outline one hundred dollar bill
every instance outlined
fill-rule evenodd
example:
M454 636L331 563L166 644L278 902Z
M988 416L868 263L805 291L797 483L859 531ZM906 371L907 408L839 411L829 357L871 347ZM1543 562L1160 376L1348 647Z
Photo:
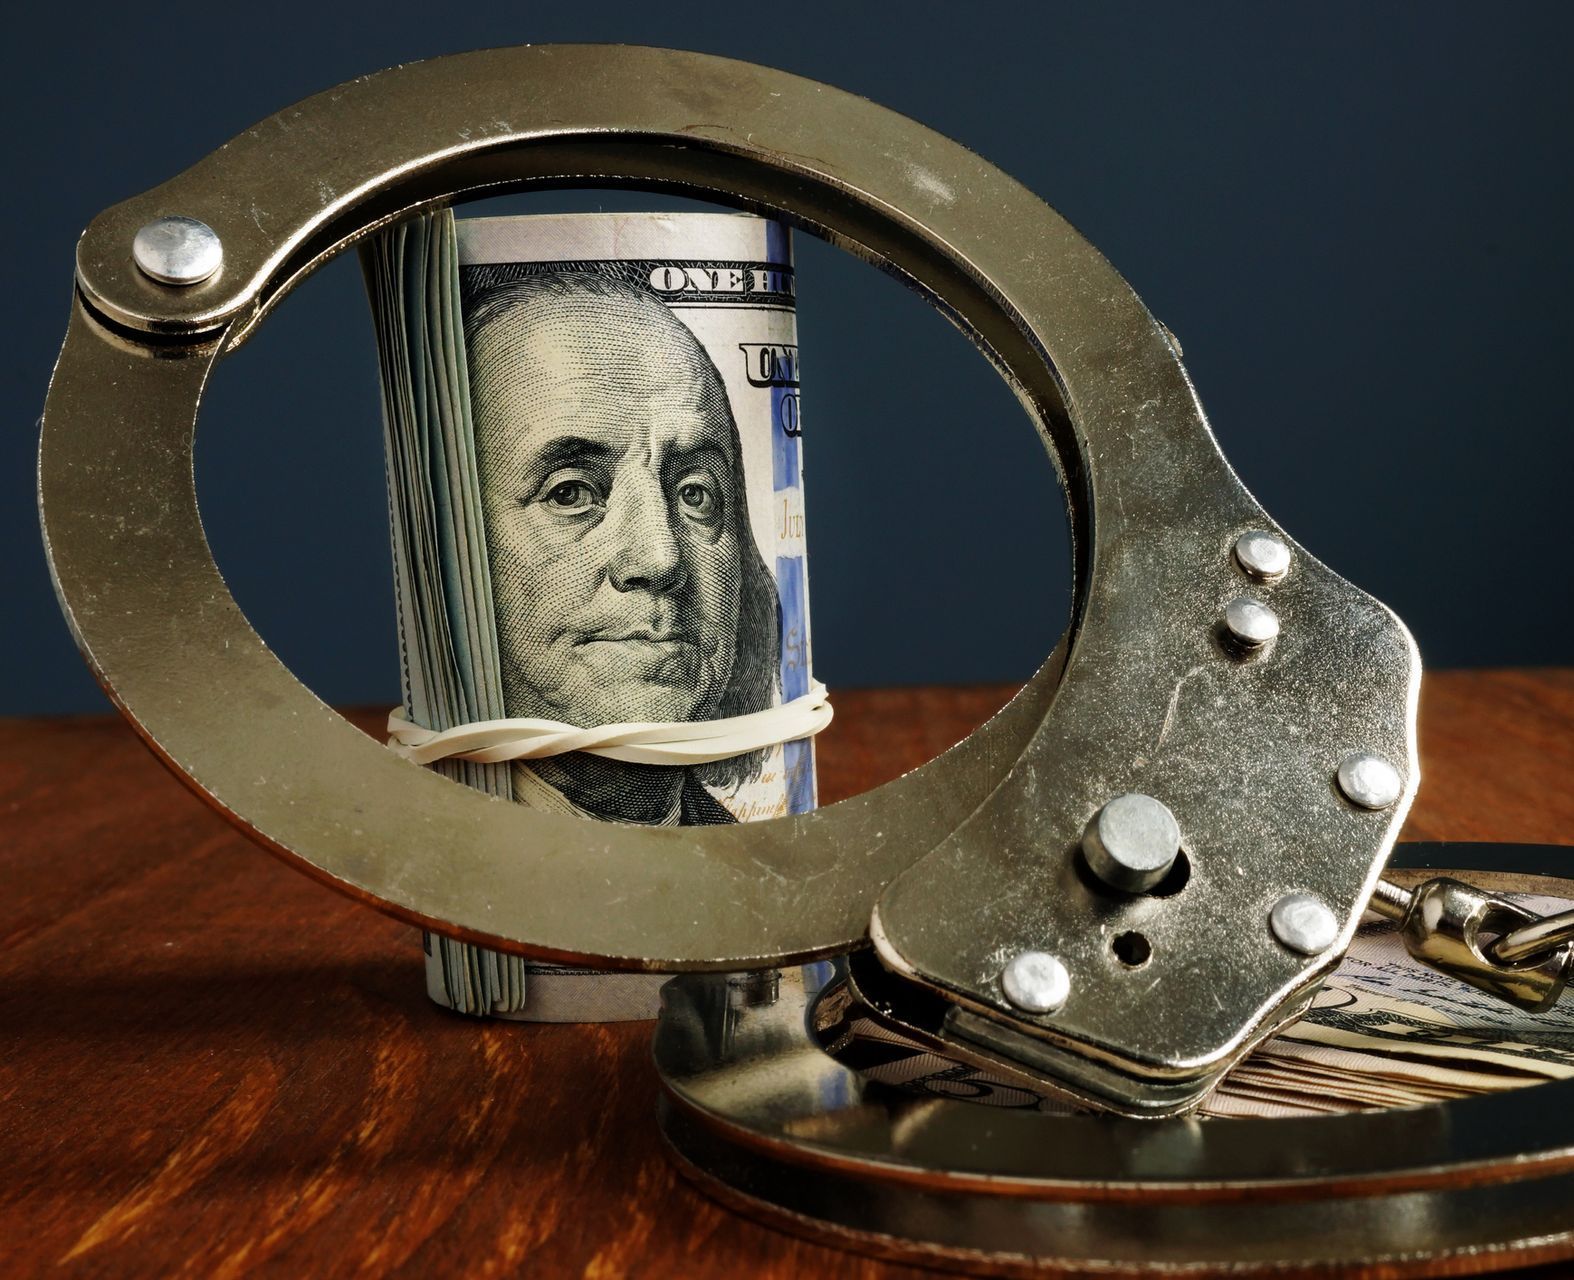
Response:
M788 229L770 220L731 214L583 214L456 220L445 210L400 224L369 242L362 255L379 340L405 717L428 730L503 718L534 717L580 726L716 720L760 711L810 692L810 662L794 277ZM436 765L460 782L531 807L626 823L698 825L754 820L805 811L816 804L813 742L804 739L699 766L631 764L580 753L493 765L448 759ZM433 934L426 937L428 988L434 1000L462 1012L556 1022L654 1017L662 975L602 973L528 962Z
M1574 1077L1574 1008L1566 1003L1537 1014L1522 1011L1411 959L1390 922L1374 920L1362 926L1340 966L1302 1019L1263 1045L1232 1073L1207 1105L1215 1115L1310 1114L1385 1106L1415 1105ZM1568 904L1552 897L1513 897L1538 915L1567 910Z

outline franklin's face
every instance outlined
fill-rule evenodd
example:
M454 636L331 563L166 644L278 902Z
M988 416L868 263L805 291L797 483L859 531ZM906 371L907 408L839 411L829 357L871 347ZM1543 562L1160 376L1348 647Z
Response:
M733 490L740 472L723 390L693 336L662 307L614 299L536 298L482 329L470 348L477 454L508 715L545 717L582 725L635 721L686 721L711 716L733 670L739 615L740 551L728 510L743 497Z

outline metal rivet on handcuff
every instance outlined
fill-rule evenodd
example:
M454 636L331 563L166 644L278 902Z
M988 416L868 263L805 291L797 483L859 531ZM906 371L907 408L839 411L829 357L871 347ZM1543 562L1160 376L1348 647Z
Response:
M78 243L77 303L43 416L39 486L47 551L68 620L89 663L151 746L198 793L259 842L329 883L398 916L495 948L628 968L737 970L845 952L867 939L893 1017L910 1014L944 1045L1097 1106L1150 1117L1186 1110L1261 1036L1294 1018L1340 956L1332 943L1364 908L1417 786L1414 720L1420 661L1392 613L1283 541L1219 454L1173 343L1106 261L1046 205L974 154L902 117L821 84L723 59L622 46L538 46L458 55L362 78L293 107L157 189L101 213ZM574 180L693 191L780 213L910 280L993 356L1061 462L1077 553L1072 626L1052 658L998 718L922 769L854 800L781 822L667 830L600 824L591 842L579 821L494 802L398 759L321 705L267 651L230 596L202 536L191 479L192 425L208 374L302 277L361 236L410 212L474 193ZM1478 946L1491 925L1518 944L1536 921L1508 918L1495 900L1446 888L1396 892L1373 900L1434 963L1526 1004L1557 997L1569 952L1537 953L1508 973ZM1124 853L1097 867L1083 836L1111 796L1155 797L1184 818L1191 879L1184 893L1110 891L1148 878ZM1348 806L1329 794L1329 762L1352 741L1394 770L1393 794L1375 808L1338 778ZM668 1054L669 1136L696 1163L706 1144L671 1117L704 1109L677 1085L684 1068ZM225 239L193 233L193 255L140 235L174 210ZM1233 543L1234 566L1259 584L1215 613L1233 570L1194 551ZM1221 625L1240 656L1273 648L1271 662L1211 662L1207 628ZM1296 892L1322 910L1293 909L1285 937L1261 912ZM1025 1004L998 998L1018 960ZM234 707L248 708L249 733L234 733ZM1140 938L1128 962L1109 939ZM701 1033L686 1052L725 1050ZM1031 1016L1059 996L1053 1020Z
M1340 761L1335 774L1341 792L1353 803L1368 810L1384 809L1394 804L1403 793L1403 783L1397 770L1390 761L1375 753L1362 751L1349 754Z
M1017 955L1005 966L1001 976L1002 991L1013 1006L1027 1013L1036 1015L1054 1012L1064 1005L1070 993L1070 977L1063 963L1055 956L1035 951L1025 951Z
M1260 530L1251 530L1241 534L1234 544L1233 552L1237 562L1246 573L1259 580L1271 582L1283 577L1290 566L1291 554L1286 543L1274 534Z
M1278 636L1280 628L1279 618L1270 607L1253 597L1239 596L1229 602L1224 609L1224 625L1229 638L1239 650L1249 652L1256 651Z
M141 271L160 283L176 286L190 286L209 279L219 270L223 259L223 248L218 236L208 225L196 219L177 215L168 215L149 222L138 230L132 241L132 257Z
M1328 906L1312 895L1301 893L1293 893L1283 896L1270 911L1270 925L1275 937L1291 950L1310 956L1324 952L1334 944L1339 934L1339 921Z

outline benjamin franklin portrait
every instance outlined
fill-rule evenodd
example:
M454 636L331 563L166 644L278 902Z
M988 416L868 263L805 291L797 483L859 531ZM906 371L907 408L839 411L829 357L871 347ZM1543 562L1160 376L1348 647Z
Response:
M475 438L506 715L541 717L586 727L612 723L708 720L756 712L772 705L778 664L778 604L775 587L750 529L739 434L723 381L699 340L663 303L631 283L589 271L559 271L467 285L465 324ZM636 765L573 753L514 766L515 796L524 803L626 822L693 825L735 820L716 796L759 774L764 752L694 767Z

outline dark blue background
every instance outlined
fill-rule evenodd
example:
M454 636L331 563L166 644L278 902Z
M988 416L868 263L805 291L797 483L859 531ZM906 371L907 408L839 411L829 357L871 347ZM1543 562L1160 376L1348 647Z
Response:
M7 617L0 630L1 712L91 711L104 705L59 620L40 551L33 502L34 426L69 305L73 239L97 210L168 177L258 118L349 77L401 61L482 45L571 40L665 43L769 63L868 95L963 141L1038 191L1099 245L1179 338L1224 450L1265 505L1319 557L1399 610L1432 665L1571 663L1574 613L1565 518L1574 466L1568 396L1574 5L1296 5L418 4L387 0L376 5L30 5L10 19L3 99L7 182L0 495ZM1052 643L1068 608L1068 549L1050 469L1013 399L963 339L896 284L827 247L799 242L816 667L830 685L1023 678ZM354 263L341 259L308 284L219 372L198 437L199 488L218 560L262 635L329 701L387 703L398 695L371 331ZM588 196L581 206L637 207L643 196Z

